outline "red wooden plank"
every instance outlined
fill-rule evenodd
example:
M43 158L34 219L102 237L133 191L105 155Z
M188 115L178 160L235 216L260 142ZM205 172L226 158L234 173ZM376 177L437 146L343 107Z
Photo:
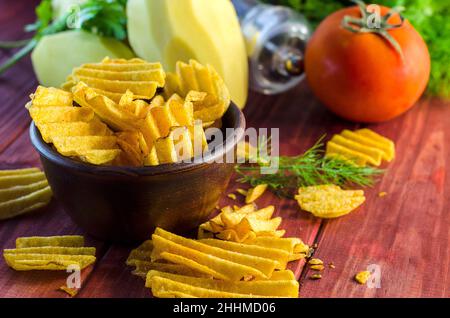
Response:
M396 139L397 157L387 168L387 172L375 188L367 190L367 201L360 210L340 219L325 222L318 241L319 246L315 255L325 261L334 263L337 268L325 270L322 281L303 280L302 297L450 297L450 253L448 247L450 243L450 199L449 195L450 177L446 170L450 157L450 149L448 141L450 137L450 109L448 104L437 101L423 101L406 115L392 122L374 126L375 130ZM379 265L381 272L381 288L371 288L359 285L352 278L358 271L365 270L369 264ZM389 194L381 198L376 195L381 191L385 191ZM309 276L312 271L308 271L305 276Z

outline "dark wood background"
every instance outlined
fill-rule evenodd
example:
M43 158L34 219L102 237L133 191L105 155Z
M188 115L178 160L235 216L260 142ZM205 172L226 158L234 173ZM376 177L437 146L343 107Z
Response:
M374 188L366 189L367 201L357 212L335 220L320 220L300 211L295 201L280 199L267 192L258 202L260 206L275 204L278 215L283 217L283 224L288 236L298 236L309 244L318 244L315 256L335 264L335 269L325 269L322 280L314 281L308 278L313 273L300 262L290 264L300 281L300 297L450 297L450 291L450 194L450 174L445 171L450 163L450 103L437 99L423 98L410 112L390 122L369 127L396 141L397 157L387 168L387 172ZM340 120L327 111L313 96L304 83L288 93L273 97L251 94L244 112L250 127L280 127L281 153L289 155L298 154L312 145L324 133L331 135L345 128L354 129L357 125ZM0 168L40 166L38 155L31 145L28 134L30 119L24 105L37 83L28 57L0 77ZM82 272L82 288L77 297L149 297L150 293L139 278L132 276L124 263L131 247L101 242L87 236L87 245L97 247L97 263ZM16 237L41 235L86 234L70 220L57 201L53 200L49 207L38 213L0 222L0 248L13 248ZM14 272L0 258L0 297L69 297L56 289L65 284L67 273L43 272ZM23 25L34 21L34 6L38 1L14 1L0 0L0 40L24 38ZM359 285L353 281L354 274L372 264L378 265L381 270L381 288L371 288ZM0 63L13 53L0 49ZM237 204L224 195L221 204ZM240 186L232 181L229 191ZM378 197L380 190L389 194L382 198Z

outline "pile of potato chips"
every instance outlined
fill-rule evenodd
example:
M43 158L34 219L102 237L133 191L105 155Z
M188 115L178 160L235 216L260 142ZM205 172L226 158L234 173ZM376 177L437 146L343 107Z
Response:
M177 63L177 74L166 74L159 63L149 63L136 58L130 60L105 58L102 62L85 64L73 70L62 89L38 87L27 107L44 140L52 144L62 155L77 158L82 161L98 165L143 166L178 162L198 156L208 148L204 128L214 124L218 127L221 118L230 104L229 93L223 81L211 66L204 66L192 60L189 64Z
M385 137L382 136L369 129L365 128L354 131L344 130L339 134L333 136L326 146L326 157L337 156L344 159L349 160L360 166L365 166L369 164L375 166L380 166L383 159L389 162L395 158L395 146L394 142Z
M299 246L305 246L299 239L292 238L262 237L249 240L244 244L213 239L196 240L185 238L157 228L152 236L152 240L144 242L141 246L131 252L126 264L136 267L133 273L146 278L146 287L151 288L154 296L159 297L206 297L229 298L262 297L298 297L299 286L292 271L286 269L287 263L291 260L297 258L296 254L300 253Z
M299 204L302 210L307 211L320 218L336 218L348 214L360 206L365 200L365 198L363 190L344 190L336 185L321 185L317 186L299 187L298 193L295 197Z
M68 266L75 265L81 270L94 263L96 259L95 254L96 251L94 247L84 247L84 238L81 236L53 236L49 237L24 237L16 239L16 249L4 249L3 255L7 264L12 268L19 271L40 270L67 270Z
M8 219L17 216L40 209L45 206L51 201L52 193L44 173L37 168L25 168L27 169L9 170L0 170L0 220Z

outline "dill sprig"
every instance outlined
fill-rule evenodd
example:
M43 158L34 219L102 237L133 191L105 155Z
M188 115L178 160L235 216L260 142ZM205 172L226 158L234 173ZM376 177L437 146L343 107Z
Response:
M261 184L268 184L269 188L278 195L291 197L298 188L302 186L308 186L324 184L334 184L342 186L373 186L376 177L385 171L373 167L357 166L350 162L336 157L325 157L323 147L324 135L309 149L300 155L294 156L280 156L274 157L266 156L255 158L256 164L240 164L235 167L236 171L241 177L237 180L242 183L248 183L254 186ZM268 167L271 160L278 160L278 168L275 173L265 174L261 173L261 168ZM263 139L259 144L257 148L257 154L261 153L260 149L267 149L268 141Z

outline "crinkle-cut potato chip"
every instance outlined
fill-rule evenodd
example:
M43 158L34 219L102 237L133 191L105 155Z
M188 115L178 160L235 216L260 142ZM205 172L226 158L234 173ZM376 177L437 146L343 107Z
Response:
M125 93L129 90L139 99L149 99L153 98L158 87L163 87L165 84L165 74L160 63L148 63L142 60L139 61L135 59L128 60L104 59L102 62L85 64L73 70L72 74L68 77L67 82L63 84L63 88L70 89L78 83L83 82L102 95L104 95L118 103L121 99L121 95Z
M339 134L333 136L331 140L327 142L326 151L326 157L336 157L353 162L357 165L364 166L368 164L375 166L379 166L383 160L390 161L395 157L395 146L392 141L366 128L353 132L349 130L344 130Z
M251 267L262 273L265 276L269 277L274 270L276 265L275 261L245 254L234 252L207 245L195 240L185 238L163 230L161 228L157 228L152 237L162 238L179 245L208 255L213 256L239 264ZM155 250L158 251L157 243L154 241Z
M257 237L250 240L245 241L245 244L256 245L271 248L281 249L286 251L291 254L305 252L303 253L308 253L309 247L305 244L298 238L289 238L267 237Z
M154 276L151 280L151 284L152 294L156 297L162 297L168 293L172 293L177 292L190 295L201 298L265 298L268 296L259 296L247 294L242 294L213 290L182 283L158 276Z
M236 255L238 253L228 252L224 250L217 252L217 247L215 252L220 254L223 257L228 257L226 259L217 256L209 254L213 248L203 244L199 243L207 248L201 248L202 251L197 250L171 241L158 235L153 234L152 238L155 248L152 253L152 260L164 259L170 262L187 266L195 270L211 275L215 278L234 281L238 281L247 276L250 276L266 278L271 275L277 263L269 261L273 263L272 271L267 265L267 261L263 264L264 268L268 273L268 275L253 267L234 262L230 258L236 261L236 257L248 264L252 262L259 261L259 259L255 259L243 258L247 255ZM232 253L235 255L228 255Z
M330 186L325 185L320 187L314 186L299 188L299 191L295 198L298 202L301 208L306 211L311 212L314 216L322 218L336 218L347 214L359 207L365 200L364 192L361 190L344 190L334 185Z
M118 148L117 143L117 136L71 136L69 137L53 137L53 144L58 151L60 153L66 156L76 156L83 155L86 151L93 150L101 150L114 149Z
M36 208L36 206L41 207L48 204L50 201L52 196L52 192L49 186L43 188L29 194L10 200L0 203L0 220L8 219L31 211L30 207Z
M27 195L36 191L44 188L48 186L48 182L45 178L45 180L39 181L24 185L19 185L4 189L0 189L0 202L4 202L18 198Z
M133 114L119 107L117 103L105 96L98 93L83 82L79 82L73 89L74 100L83 107L80 108L88 109L94 112L103 121L114 129L121 131L130 131L139 130L140 126L139 118Z
M45 246L41 246L37 247L30 247L11 249L3 249L4 254L48 254L69 255L90 255L95 256L96 251L95 247L77 247Z
M188 267L183 265L177 264L165 263L146 261L134 260L133 265L135 269L132 273L145 279L147 274L151 270L155 270L160 272L164 272L182 275L196 277L212 278L212 276L199 272Z
M139 246L131 251L127 259L126 264L129 266L135 265L135 261L150 261L151 259L151 255L153 248L153 242L150 240L146 240Z
M239 243L220 240L214 239L204 239L199 242L212 246L217 247L231 251L249 255L271 259L277 262L277 266L276 269L285 269L289 260L290 254L286 251L280 249L270 248L255 245L251 245Z
M87 162L96 165L100 165L109 164L113 162L122 152L120 149L91 149L89 150L81 151L78 156L81 161Z
M129 90L127 90L125 94L122 95L119 102L119 107L123 108L130 112L139 118L142 119L146 117L150 108L150 105L146 102L142 100L136 99L133 93Z
M8 254L4 254L5 262L11 267L16 270L42 270L49 269L62 270L66 270L68 265L72 264L79 265L81 270L95 262L96 259L95 256L89 255L69 255L47 254L30 254L10 253ZM57 268L50 268L54 266Z
M289 280L285 281L279 280L274 280L243 282L245 281L236 282L232 282L216 280L211 279L186 276L168 273L160 272L152 270L148 272L146 282L146 287L152 288L152 281L154 277L159 277L196 287L203 288L216 291L243 294L278 297L297 297L298 295L299 283L295 280Z
M16 248L41 247L49 246L52 247L84 247L84 237L77 235L67 235L65 236L55 236L45 237L41 236L27 237L21 237L16 239Z
M248 204L253 202L261 196L262 196L268 186L267 184L262 184L255 186L255 187L248 190L245 200L245 204L246 202Z
M108 136L112 135L112 131L105 124L98 120L94 120L87 122L50 123L40 124L36 124L39 130L44 141L48 143L52 143L54 136L60 137L79 136Z
M36 107L43 106L41 107L56 106L73 106L73 96L71 92L68 92L58 88L38 86L35 92L31 96L31 105Z
M39 172L41 171L37 168L33 168L35 167L31 168L16 169L0 170L0 177L4 176L21 175L26 174L30 174L35 172Z
M194 157L194 148L192 144L191 137L189 131L187 127L172 127L167 137L160 138L156 140L154 145L159 163L163 164L166 163L174 163L189 159Z
M55 123L80 122L89 122L94 119L94 113L91 108L81 107L74 107L68 106L62 107L50 106L48 107L31 107L29 111L32 118L36 124Z
M145 156L149 151L146 143L141 132L135 131L126 131L122 132L116 133L118 146L120 147L122 151L120 155L115 162L116 165L135 166L141 166L144 164L144 160Z
M10 188L11 187L23 185L27 185L32 183L41 181L45 180L45 174L40 171L36 171L38 172L33 172L26 174L12 174L0 175L0 189Z
M213 67L209 65L204 66L194 60L190 60L188 64L181 62L177 62L176 67L176 73L167 73L166 84L164 91L165 97L168 98L174 94L178 94L188 102L193 103L194 109L194 115L196 119L200 119L204 122L213 122L222 117L230 103L230 94L225 84Z

